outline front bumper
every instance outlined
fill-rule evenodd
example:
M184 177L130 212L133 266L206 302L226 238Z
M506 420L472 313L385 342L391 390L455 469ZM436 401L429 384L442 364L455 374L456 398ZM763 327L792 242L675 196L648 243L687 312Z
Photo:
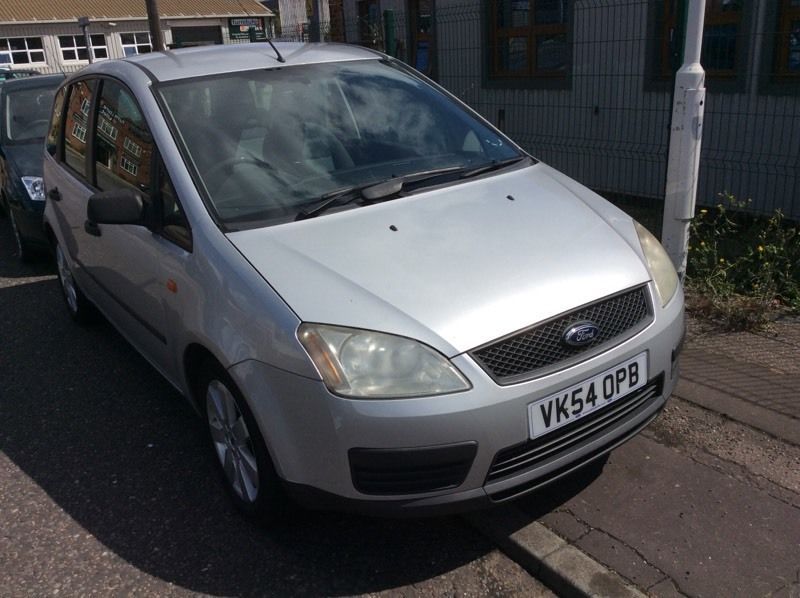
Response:
M27 242L35 244L43 248L48 246L48 240L44 232L43 223L44 202L39 202L35 203L31 202L18 201L16 202L9 202L9 209L13 211L15 221L21 235Z
M248 400L262 430L279 475L284 479L290 493L307 505L368 512L425 514L467 509L510 500L552 482L617 447L649 423L663 407L678 380L676 357L684 331L683 298L680 290L665 309L657 309L653 323L632 338L600 354L565 369L530 381L500 387L465 353L452 360L474 385L470 391L446 396L390 400L355 400L332 396L320 381L304 378L255 361L246 361L231 368L230 372ZM528 435L528 405L631 358L644 350L648 351L648 394L615 400L616 416L607 416L605 424L578 435L574 442L565 442L544 457L532 459L499 475L490 473L498 458L526 459L532 448ZM401 494L395 485L383 495L359 482L353 460L353 451L383 449L388 452L443 449L467 445L476 447L458 484L431 491L415 492L413 483ZM567 434L560 429L547 436L557 437ZM441 466L451 471L455 465L442 462ZM586 421L595 420L594 412Z

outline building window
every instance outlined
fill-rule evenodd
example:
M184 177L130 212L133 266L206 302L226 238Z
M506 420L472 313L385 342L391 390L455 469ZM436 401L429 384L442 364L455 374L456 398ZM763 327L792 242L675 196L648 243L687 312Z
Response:
M779 18L778 22L776 60L775 68L776 74L783 76L800 77L800 0L780 0Z
M706 5L701 62L708 75L714 77L735 77L738 58L743 51L741 34L743 14L743 0L708 0ZM664 0L661 39L660 64L660 74L664 77L670 77L680 68L683 51L685 14L682 9L680 0Z
M81 105L80 110L83 115L88 115L89 113L90 104L90 100L86 98L84 98L81 103Z
M567 31L569 0L489 0L490 44L489 78L505 78L539 76L561 77L567 74L569 57Z
M45 56L41 37L19 37L17 38L6 38L0 39L0 64L11 64L15 65L45 63Z
M106 118L98 118L98 129L105 134L112 140L116 140L118 133L117 128L110 123Z
M120 161L120 167L135 177L138 173L138 165L124 156L121 156Z
M150 34L146 32L138 32L134 33L125 33L119 34L124 55L128 56L153 52Z
M74 123L72 131L72 136L74 137L83 143L85 143L87 130L85 127L78 123Z
M123 144L124 149L129 152L136 157L140 157L142 153L142 149L141 146L126 137Z
M62 35L58 37L62 57L64 61L84 61L88 60L88 56L84 36L80 35ZM91 34L90 41L93 59L98 60L108 58L108 50L106 44L105 38L103 34Z
M91 105L94 85L94 81L88 80L81 80L71 85L69 89L64 129L72 133L65 136L63 161L72 169L82 177L86 177L87 127L87 118L82 109L82 105L86 104L88 113Z

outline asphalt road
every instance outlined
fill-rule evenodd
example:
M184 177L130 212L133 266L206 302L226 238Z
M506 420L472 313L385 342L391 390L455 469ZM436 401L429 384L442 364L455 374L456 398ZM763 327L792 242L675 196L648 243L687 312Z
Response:
M547 595L546 589L459 518L402 521L300 511L278 529L265 531L240 518L227 499L202 443L201 423L186 402L104 321L83 329L68 320L52 265L18 263L7 219L0 221L0 595L190 595L348 595L386 592L391 595L528 596Z

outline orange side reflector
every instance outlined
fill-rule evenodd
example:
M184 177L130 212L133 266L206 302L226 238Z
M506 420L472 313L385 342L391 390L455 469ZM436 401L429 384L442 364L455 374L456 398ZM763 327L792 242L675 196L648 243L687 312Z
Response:
M177 284L174 280L170 279L168 279L166 283L166 286L169 291L173 293L177 293L178 289Z

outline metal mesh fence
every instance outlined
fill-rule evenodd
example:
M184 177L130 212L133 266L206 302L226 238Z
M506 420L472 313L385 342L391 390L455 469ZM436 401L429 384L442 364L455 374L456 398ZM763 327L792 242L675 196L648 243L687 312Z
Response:
M276 39L287 41L323 40L364 45L390 54L423 71L500 128L532 154L614 201L657 232L660 226L665 188L674 74L680 65L687 0L320 0L279 1L282 12L274 24ZM723 194L731 194L756 214L780 209L789 217L800 221L800 0L707 0L702 62L707 72L707 94L697 203L714 206ZM83 67L78 64L39 68L44 72L73 72ZM315 5L323 8L317 20L308 13ZM19 35L35 35L38 29L19 29ZM250 43L222 35L224 43Z
M674 73L681 63L686 0L364 0L352 2L330 1L320 27L323 40L359 44L392 54L425 72L488 119L537 157L614 201L656 231L660 228L671 120ZM778 208L791 218L800 219L800 3L795 0L707 0L703 58L708 89L697 203L715 205L724 193L733 195L755 213L769 213ZM283 22L280 40L307 41L314 38L311 21Z

